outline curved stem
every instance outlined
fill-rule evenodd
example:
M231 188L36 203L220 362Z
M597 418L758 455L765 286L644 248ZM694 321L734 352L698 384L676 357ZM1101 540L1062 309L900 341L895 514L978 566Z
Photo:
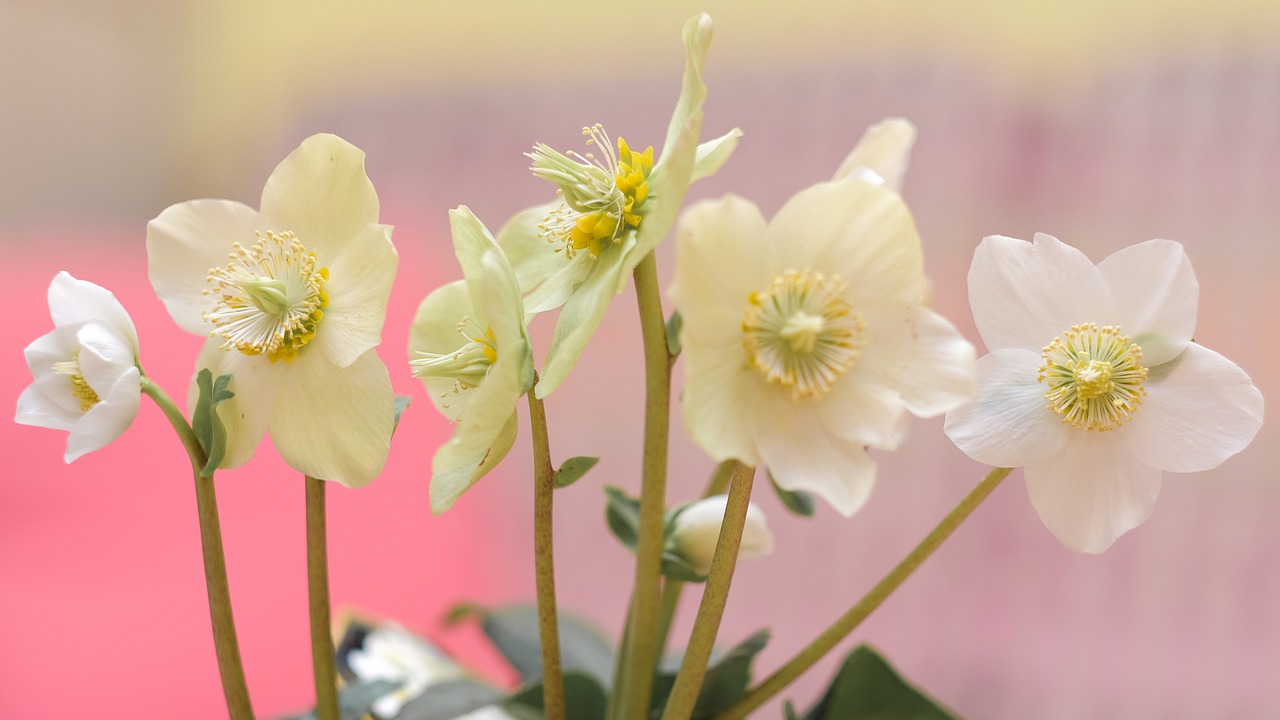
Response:
M317 702L317 716L319 720L340 720L340 710L337 696L335 648L332 638L327 553L326 494L325 482L312 477L305 476L307 563L311 647Z
M544 713L547 720L563 720L566 710L559 641L554 568L553 533L553 497L555 489L554 470L551 461L546 417L543 402L530 390L528 397L533 440L534 484L534 539L536 590L543 677L543 701Z
M695 624L681 665L661 720L687 720L692 714L707 670L707 666L722 618L737 561L756 468L736 463L729 490L724 516Z
M716 716L715 720L726 720L742 718L766 701L808 669L849 634L899 587L954 531L999 484L1011 472L1011 468L994 468L915 548L859 601L808 646L758 686L751 690L732 706Z
M202 477L201 472L206 462L206 456L189 424L167 393L144 375L141 385L142 392L152 399L167 418L186 449L192 466L196 495L203 560L215 651L229 716L233 720L254 720L242 663L230 600L230 595L213 477Z

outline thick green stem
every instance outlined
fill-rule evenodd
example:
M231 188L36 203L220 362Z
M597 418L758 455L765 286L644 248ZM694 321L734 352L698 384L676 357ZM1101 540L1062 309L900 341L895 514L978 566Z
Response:
M555 583L553 543L553 497L555 489L554 469L551 463L547 424L544 406L531 389L528 396L533 442L534 481L534 541L536 588L543 676L544 717L548 720L564 720L566 709L559 643Z
M658 655L657 636L660 596L660 570L664 523L670 401L671 358L669 354L654 255L650 252L634 270L634 277L643 340L646 375L646 400L640 516L636 552L636 574L630 631L631 651L623 661L627 663L621 690L623 718L638 720L647 716Z
M306 475L306 528L308 584L312 662L317 701L317 720L341 720L336 685L335 647L332 638L327 553L326 488L324 481Z
M999 484L1012 470L1008 468L995 468L896 566L859 601L808 646L757 687L751 690L730 708L716 716L715 720L728 720L742 718L762 704L798 677L846 637L899 587L955 530Z
M142 380L142 392L150 397L162 411L181 440L190 458L195 486L202 551L214 644L226 703L231 720L253 720L254 716L249 696L234 623L213 477L202 477L201 472L206 462L206 456L186 419L163 389L144 376Z
M681 665L661 720L686 720L691 717L707 670L707 666L722 618L737 561L756 468L737 463L730 485L724 516L695 624Z

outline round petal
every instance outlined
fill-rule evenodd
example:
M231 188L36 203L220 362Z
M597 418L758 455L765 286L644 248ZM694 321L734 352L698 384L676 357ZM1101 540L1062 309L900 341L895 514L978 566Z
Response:
M260 205L262 217L271 225L262 230L293 231L301 242L324 263L342 253L348 242L367 227L378 223L379 202L375 191L364 170L365 153L336 135L318 134L308 138L276 167L264 186Z
M320 353L301 353L286 371L278 374L277 403L268 422L269 433L279 454L291 467L313 478L334 481L351 488L363 487L377 477L386 462L394 421L394 397L388 371L374 350L370 351L345 368L333 365Z
M136 357L138 350L138 338L133 321L113 293L93 283L77 279L62 270L52 281L48 293L50 312L55 326L69 325L93 321L99 321L114 329L122 337L128 340Z
M482 444L476 436L453 437L438 449L433 457L430 490L431 507L433 515L439 515L451 508L459 497L490 470L506 455L514 444L518 427L517 414L513 412L490 444Z
M235 396L218 405L216 411L226 430L226 450L219 467L228 469L241 466L251 458L265 435L269 419L275 407L278 388L278 377L287 373L285 363L270 364L260 356L247 356L235 350L220 349L221 338L207 340L197 360L188 393L188 417L194 412L199 393L196 378L200 369L208 368L214 379L227 374L233 376L228 388ZM315 354L303 352L300 356Z
M459 349L470 341L458 330L458 323L464 317L473 316L475 312L465 281L455 281L439 288L426 297L420 305L410 330L409 347L411 361L420 357L419 352L434 355L446 355ZM438 376L427 376L421 378L438 410L451 421L455 421L469 402L473 392L464 389L460 394L455 392L456 382L453 378Z
M976 326L989 350L1016 347L1037 350L1074 325L1091 322L1101 325L1113 324L1109 291L1098 269L1079 251L1046 234L1036 234L1034 244L1002 236L985 237L976 250L968 277L969 297Z
M1148 394L1130 422L1118 431L1137 458L1151 466L1171 472L1197 472L1215 467L1247 446L1259 431L1263 418L1263 397L1245 372L1224 356L1192 342L1180 356L1163 365L1151 369L1151 377L1146 387Z
M1143 362L1148 368L1167 362L1182 352L1193 336L1197 319L1198 283L1183 247L1178 243L1166 240L1151 240L1122 249L1100 262L1098 268L1110 289L1115 311L1106 322L1118 325L1142 348Z
M20 424L65 431L69 431L82 414L77 410L70 410L56 402L44 393L37 384L33 383L25 388L18 398L15 421Z
M514 216L499 230L496 239L512 266L522 291L528 293L539 287L548 279L570 264L558 247L545 237L541 228L548 216L560 203L552 202L531 207L521 211Z
M993 351L976 362L977 394L973 401L947 412L944 429L947 435L960 450L979 462L999 467L1017 467L1037 464L1060 453L1069 440L1079 431L1061 422L1059 417L1046 408L1045 386L1036 380L1042 357L1032 351L1014 348Z
M100 391L100 401L86 412L71 429L64 458L68 464L87 453L104 447L124 433L129 428L136 416L140 402L140 374L137 368L130 366L104 394Z
M828 394L816 399L803 399L796 402L812 405L812 410L818 413L827 430L836 437L863 445L888 450L896 449L905 437L904 403L898 391L886 385L875 374L860 372L855 368L836 383ZM791 391L780 388L769 388L773 392L787 393Z
M1145 464L1130 453L1117 432L1095 432L1077 431L1060 453L1044 461L1026 466L1025 473L1029 497L1041 519L1062 544L1075 552L1102 553L1121 535L1143 523L1154 507L1161 483L1161 471Z
M33 378L33 385L47 401L61 409L59 415L72 421L81 415L80 402L73 392L73 387L68 377L54 371L54 364L72 360L80 348L78 336L81 325L61 326L31 342L24 351L26 361Z
M318 256L322 264L327 263L331 273L325 289L331 301L319 324L314 342L334 365L345 367L379 344L390 292L398 266L398 255L391 241L391 226L372 224L358 229L335 255L330 257Z
M856 176L859 170L869 170L881 179L886 187L897 192L901 190L903 178L909 163L911 150L916 139L916 130L913 124L902 118L889 118L867 129L853 150L842 163L835 176L837 181Z
M761 463L751 438L751 410L755 396L768 390L759 374L747 365L742 346L707 346L691 342L684 346L685 384L681 396L685 424L694 442L716 461L735 459L753 466Z
M268 230L257 212L241 203L225 200L195 200L170 206L147 225L148 274L153 288L177 324L184 330L205 337L213 326L204 320L204 314L212 308L209 298L201 293L208 287L206 278L211 269L225 265L233 244L239 242L247 247L256 240L255 231Z
M895 390L912 413L922 417L931 417L961 405L973 397L975 386L974 372L975 354L973 346L943 317L926 308L912 304L886 304L860 311L866 326L865 346L854 371L860 378L870 376L877 382Z
M115 329L97 322L89 322L80 327L77 333L80 349L78 360L81 373L87 384L102 398L116 384L121 376L131 370L136 370L134 349L129 340L119 334Z

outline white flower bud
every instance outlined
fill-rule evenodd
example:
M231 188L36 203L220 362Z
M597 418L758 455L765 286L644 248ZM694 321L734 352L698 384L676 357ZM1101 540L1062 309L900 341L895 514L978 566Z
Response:
M676 550L688 560L700 574L705 575L709 571L721 528L727 503L727 495L716 495L693 503L678 515L674 521L673 540ZM764 513L753 503L749 503L738 558L765 556L773 551L774 544L773 536L767 525Z

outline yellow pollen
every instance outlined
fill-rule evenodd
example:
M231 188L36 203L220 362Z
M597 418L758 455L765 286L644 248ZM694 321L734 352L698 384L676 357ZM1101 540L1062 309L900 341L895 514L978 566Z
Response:
M1131 418L1147 393L1144 386L1149 370L1141 365L1141 348L1121 333L1119 327L1086 323L1073 326L1042 349L1042 365L1036 380L1049 386L1045 396L1048 401L1048 409L1061 417L1063 422L1079 429L1105 431L1114 429Z
M412 375L420 378L433 377L452 378L454 383L451 389L441 394L442 399L450 394L458 395L479 385L487 376L490 368L498 359L497 341L491 327L483 327L470 317L465 317L457 324L457 331L468 341L452 352L440 354L423 351L415 351L416 356L410 363Z
M67 376L72 387L72 391L78 400L81 412L86 412L100 402L100 397L88 384L83 375L78 360L81 351L77 350L70 361L54 363L53 370L57 373Z

